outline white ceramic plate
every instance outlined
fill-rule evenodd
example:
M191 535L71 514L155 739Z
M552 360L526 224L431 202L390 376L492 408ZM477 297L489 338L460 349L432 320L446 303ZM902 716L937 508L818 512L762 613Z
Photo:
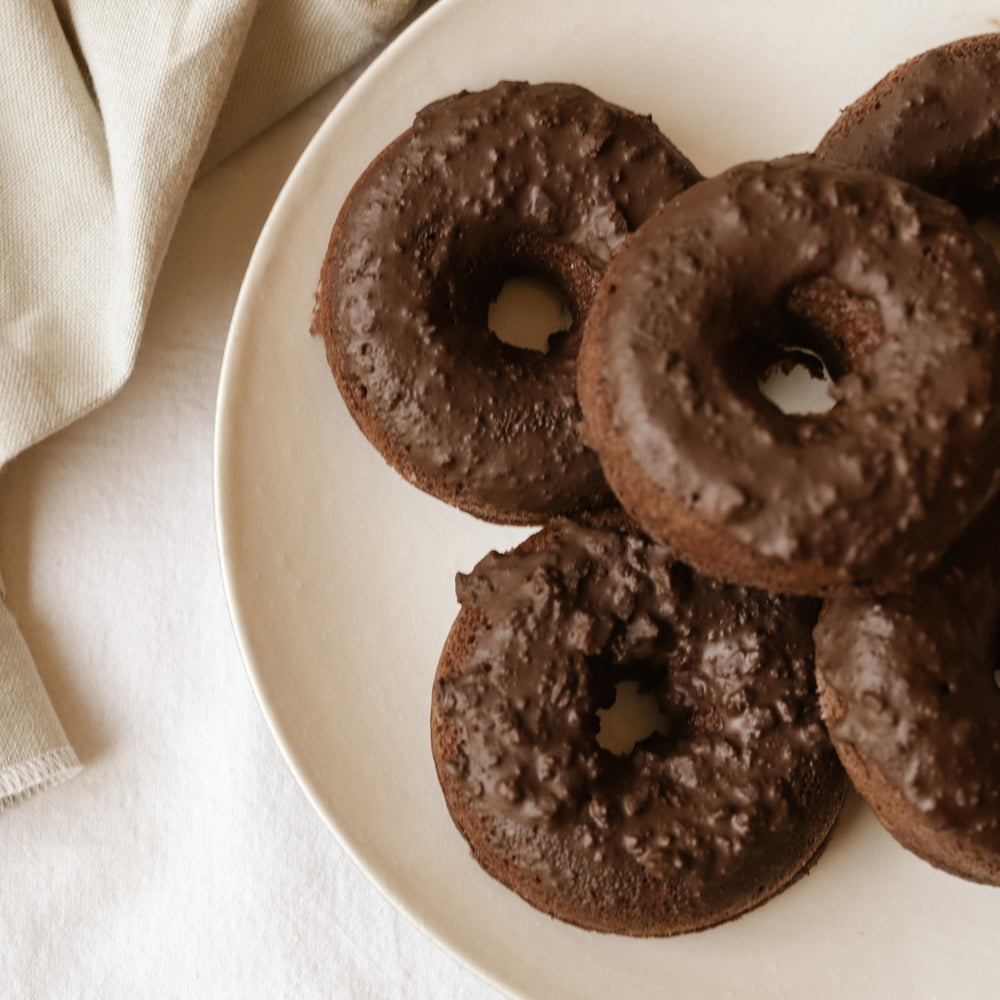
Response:
M455 613L454 574L525 534L480 523L415 491L385 466L347 417L319 345L307 335L318 271L340 202L366 164L429 101L464 88L485 88L501 78L574 81L653 118L705 174L739 161L811 149L844 105L905 57L947 40L996 28L995 6L987 2L858 0L818 5L781 0L442 0L381 56L341 102L305 153L273 210L247 272L225 355L217 414L216 503L221 561L232 618L254 689L279 745L312 803L363 870L423 930L498 987L520 997L575 1000L611 996L994 997L1000 963L1000 890L977 887L938 873L896 846L858 800L851 800L830 847L810 876L756 912L712 931L673 940L633 940L584 933L540 915L480 872L451 824L435 779L428 734L431 683L440 647Z

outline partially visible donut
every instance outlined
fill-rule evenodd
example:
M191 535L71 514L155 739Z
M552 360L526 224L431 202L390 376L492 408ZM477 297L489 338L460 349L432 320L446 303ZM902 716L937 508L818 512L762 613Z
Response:
M817 678L823 715L837 750L854 784L897 841L938 868L977 882L1000 885L1000 572L1000 506L994 504L937 567L921 578L911 593L874 599L846 598L826 602L815 631Z
M1000 208L1000 34L993 33L963 39L929 50L899 65L843 111L816 148L817 156L837 162L876 170L907 180L926 190L951 200L973 216Z
M557 520L508 554L492 553L456 584L462 607L444 647L434 684L431 723L433 754L447 807L480 866L535 907L560 919L592 930L636 936L664 936L699 930L733 918L767 900L801 874L823 845L844 799L847 782L819 718L814 688L811 631L819 605L812 599L778 597L717 583L674 561L668 550L623 524L584 525ZM669 729L639 742L629 756L617 756L598 743L598 711L613 704L618 681L634 680L657 696Z
M586 324L579 360L579 396L590 442L616 495L647 532L675 547L683 559L712 576L780 592L821 594L854 589L901 587L934 562L995 494L1000 478L1000 263L956 207L897 179L795 155L778 161L740 165L683 192L641 228L608 269ZM826 358L835 377L833 409L819 414L785 414L758 390L759 363L778 344L815 349Z
M599 508L610 499L596 458L579 439L575 380L578 331L602 272L632 230L700 175L647 117L634 114L573 85L502 82L488 91L458 94L423 109L411 127L376 158L351 191L336 221L323 267L313 323L350 413L388 462L419 488L487 520L512 523L542 523L552 516ZM550 280L564 295L575 323L567 333L551 338L548 353L512 347L489 332L487 310L508 277L529 274Z

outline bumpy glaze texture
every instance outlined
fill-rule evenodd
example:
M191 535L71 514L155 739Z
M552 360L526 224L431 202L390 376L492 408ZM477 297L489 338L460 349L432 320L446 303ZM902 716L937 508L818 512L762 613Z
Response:
M814 600L782 598L713 582L674 561L667 550L633 531L558 522L506 555L492 553L456 584L462 607L440 661L433 697L431 745L450 812L481 866L539 909L589 929L635 935L667 935L696 930L730 919L770 897L800 873L821 846L842 804L846 781L819 718L812 676L811 628L818 608ZM616 756L598 744L598 710L611 706L621 680L633 680L655 693L669 729L639 742L629 756Z
M572 85L504 82L485 92L456 94L419 112L412 127L379 155L351 192L336 222L322 273L312 331L325 339L328 359L348 407L366 435L391 464L422 489L489 520L530 523L603 505L610 498L596 458L581 442L575 382L579 324L587 312L599 278L630 232L679 191L699 178L698 173L647 117L632 114ZM488 329L488 308L509 276L525 274L548 278L564 293L575 322L570 331L551 338L548 353L511 347Z
M922 577L912 593L873 600L839 599L826 603L816 630L816 661L824 716L835 744L854 782L890 831L903 844L938 867L976 881L1000 885L1000 688L997 681L1000 647L1000 507L994 504L936 567Z
M683 557L712 576L784 592L820 594L858 588L893 589L933 563L997 491L1000 460L1000 265L957 208L899 180L797 156L771 162L740 165L683 193L639 230L608 270L588 319L579 358L579 392L589 439L617 496L648 532L675 545ZM835 374L834 408L823 414L785 414L759 392L760 359L781 343L820 351Z
M844 111L819 144L815 153L823 158L892 174L957 203L972 216L997 209L1000 205L1000 33L967 38L931 50L902 63Z

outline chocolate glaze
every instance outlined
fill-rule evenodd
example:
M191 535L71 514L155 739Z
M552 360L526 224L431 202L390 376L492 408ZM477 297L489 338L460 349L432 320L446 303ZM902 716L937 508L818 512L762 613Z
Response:
M922 577L912 593L875 599L838 599L826 603L815 632L817 669L824 692L823 711L834 741L860 790L896 837L937 866L975 880L1000 884L1000 689L995 678L1000 658L1000 506L994 504L935 568Z
M607 103L576 85L501 83L486 92L458 94L422 110L411 127L377 158L349 195L337 221L323 268L313 330L325 338L329 361L353 416L386 459L421 488L486 518L529 523L607 503L608 493L596 459L579 438L575 379L578 330L601 274L630 232L699 174L648 119ZM502 343L487 327L488 306L509 276L528 273L551 280L564 294L575 320L571 331L552 338L547 354Z
M897 588L933 563L995 493L1000 477L1000 264L957 209L905 182L797 155L773 162L740 165L683 193L639 230L608 270L588 320L581 349L579 394L593 445L614 491L645 529L673 545L693 564L719 577L788 592L821 593L858 587ZM830 391L837 404L825 414L785 415L758 391L756 357L776 341L816 349L837 378Z
M816 155L833 161L873 169L899 177L955 202L972 215L1000 208L1000 34L992 34L963 39L921 54L898 66L844 111L818 145Z
M463 608L442 658L432 704L435 756L449 808L482 864L536 906L589 928L632 934L670 934L705 927L736 915L783 887L813 855L828 832L842 801L845 781L818 716L812 676L811 630L817 603L719 584L674 561L667 549L633 532L561 522L539 533L511 554L492 553L456 585ZM598 710L614 703L616 683L628 678L655 692L670 729L643 740L629 756L617 757L597 744Z

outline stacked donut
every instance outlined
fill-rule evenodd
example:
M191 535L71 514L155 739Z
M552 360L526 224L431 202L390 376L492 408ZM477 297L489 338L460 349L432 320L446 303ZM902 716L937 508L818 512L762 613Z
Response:
M313 324L352 417L387 461L416 486L485 520L544 526L509 554L491 553L456 582L461 609L442 651L433 688L430 741L447 809L482 867L537 908L584 928L630 935L668 935L708 928L761 904L805 872L829 838L850 778L898 841L939 867L974 880L1000 885L1000 557L994 541L1000 519L1000 265L966 214L995 198L1000 98L976 98L975 166L933 155L933 183L892 161L893 107L911 130L979 94L979 76L1000 71L994 37L962 42L910 62L845 113L814 154L742 165L706 180L651 121L572 85L505 83L431 104L364 172L338 216L324 263ZM491 334L486 313L506 278L519 272L544 276L565 294L574 322L544 353L513 348ZM834 377L827 413L785 413L758 389L766 362L792 347L821 355ZM663 721L628 753L613 753L601 740L601 718L625 680L655 694ZM928 70L947 59L947 88Z

